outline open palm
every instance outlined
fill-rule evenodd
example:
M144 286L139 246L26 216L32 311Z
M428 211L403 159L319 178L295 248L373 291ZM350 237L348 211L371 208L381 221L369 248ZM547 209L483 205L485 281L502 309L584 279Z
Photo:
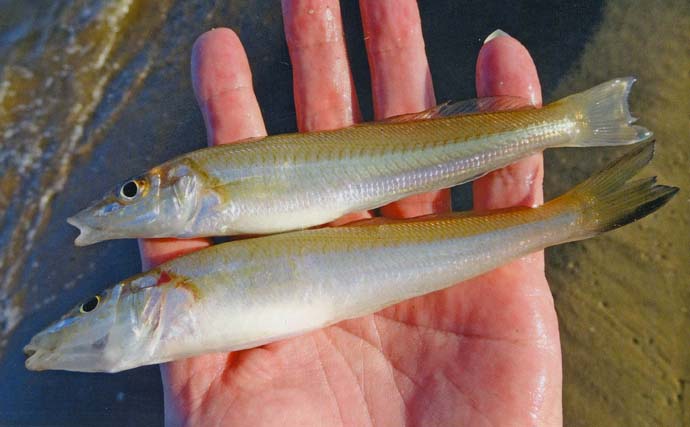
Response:
M355 425L561 425L561 361L556 314L544 274L543 253L538 253L454 287L393 306L376 314L348 321L306 335L249 350L223 354L212 354L169 363L161 367L165 393L166 422L171 425ZM344 46L338 0L283 1L286 36L293 66L297 122L301 131L344 127L361 119ZM412 0L399 1L361 0L363 24L372 76L374 107L377 118L423 110L435 104L416 2ZM209 142L213 145L266 134L253 89L250 71L242 45L232 31L218 28L202 35L194 46L192 68L195 90L207 124ZM538 78L529 53L514 39L504 34L485 43L479 55L476 75L478 96L511 95L527 98L537 105L541 100ZM542 161L540 154L487 176L474 183L474 209L488 209L520 204L531 205L541 202ZM384 216L410 217L449 209L449 193L444 191L407 199L381 209ZM183 240L164 239L141 241L142 259L146 267L209 244L205 239ZM366 212L348 216L349 220L370 215Z

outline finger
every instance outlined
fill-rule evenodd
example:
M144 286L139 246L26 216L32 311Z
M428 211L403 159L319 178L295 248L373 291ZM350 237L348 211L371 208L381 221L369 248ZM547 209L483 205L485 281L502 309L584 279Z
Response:
M138 239L138 243L142 267L142 271L147 271L156 266L169 260L206 247L210 245L210 240L205 238L183 239L161 238L159 239Z
M192 77L194 90L206 123L209 145L221 144L266 134L260 110L252 86L251 73L245 52L237 36L229 29L219 28L208 32L199 37L193 48L192 57ZM169 259L206 247L210 244L208 239L139 239L139 245L143 268L147 269Z
M525 47L515 39L505 33L497 31L487 38L479 54L476 69L476 88L479 97L508 95L524 98L537 107L541 107L541 89L535 65ZM534 206L543 202L543 154L537 154L501 169L475 181L473 187L475 210L486 210L514 206Z
M348 126L361 119L345 46L339 2L335 0L283 0L282 5L285 33L293 71L293 85L298 128L302 131L332 129Z
M195 94L206 124L209 145L218 145L252 137L266 136L266 130L258 103L253 90L252 77L247 57L240 40L232 30L225 28L218 28L201 35L195 43L192 53L192 80Z
M415 0L360 0L360 4L367 51L371 74L374 109L376 119L425 110L435 105L435 100L430 72L424 48L424 44L418 7ZM392 217L409 217L450 210L450 190L442 191L413 196L381 208L382 215Z
M502 319L478 319L474 323L484 329L478 336L493 336L510 328L523 331L532 331L540 337L538 349L531 354L527 345L525 355L532 360L541 360L534 373L541 379L539 405L534 405L533 418L554 420L554 424L562 424L561 392L562 388L560 345L558 331L558 324L552 298L544 274L544 259L542 251L530 255L470 281L466 286L461 299L470 306L481 307L481 310L472 309L477 313L501 312L507 315ZM525 47L512 37L497 31L487 38L479 54L476 71L476 83L478 96L510 95L528 99L526 103L541 107L541 91L535 65ZM543 203L543 156L539 154L522 160L477 180L473 184L474 206L478 211L519 205L530 206ZM491 302L502 301L497 306ZM524 322L522 327L515 325Z
M339 1L335 0L283 0L282 4L285 32L293 70L293 83L298 129L302 131L312 131L345 127L361 120L356 94L347 56L342 24ZM368 212L352 213L336 221L339 224L372 216Z

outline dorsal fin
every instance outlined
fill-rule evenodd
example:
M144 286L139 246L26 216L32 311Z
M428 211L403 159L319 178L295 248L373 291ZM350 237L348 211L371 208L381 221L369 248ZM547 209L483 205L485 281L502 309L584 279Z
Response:
M446 102L420 112L399 115L378 121L378 123L397 123L411 121L453 116L486 112L505 111L534 108L528 100L524 98L508 96L497 96L465 100L456 102Z

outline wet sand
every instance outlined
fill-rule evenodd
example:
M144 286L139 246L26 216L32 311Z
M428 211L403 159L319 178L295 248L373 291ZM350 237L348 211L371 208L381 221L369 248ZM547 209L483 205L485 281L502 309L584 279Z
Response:
M0 300L0 424L156 425L162 423L162 393L157 367L147 367L113 375L25 371L21 348L36 332L85 297L140 270L134 241L113 241L80 249L71 245L77 233L63 220L116 182L178 154L204 146L204 129L189 82L189 55L193 39L206 29L222 25L233 27L245 42L261 107L271 134L295 130L290 68L277 4L268 9L248 0L207 6L202 2L164 2L82 0L75 2L44 2L45 9L29 10L17 3L0 21L0 109L0 136ZM645 173L659 175L661 181L681 187L681 193L665 208L641 222L590 241L566 245L547 251L548 272L561 326L564 361L564 405L566 425L690 425L687 393L690 376L690 242L689 205L690 55L687 36L690 32L690 5L680 0L669 2L646 2L644 9L623 1L586 5L555 1L553 12L545 13L505 1L482 7L448 2L420 1L428 52L438 100L474 97L474 62L484 37L498 27L519 38L532 51L548 101L616 76L633 74L639 78L631 99L642 124L656 131L659 154ZM556 150L547 153L547 196L560 193L620 152L614 149L580 150ZM369 79L358 11L344 2L343 13L353 71L365 117L371 117ZM455 190L454 205L467 208L468 187Z
M638 78L631 100L632 109L642 124L655 132L657 153L652 163L644 171L645 176L657 175L661 181L680 187L681 191L670 204L649 218L599 238L553 248L547 252L548 274L559 318L564 362L564 407L566 424L573 426L611 425L632 426L690 426L690 69L690 3L681 0L648 2L646 8L630 8L631 2L613 1L605 7L601 21L577 63L554 92L556 96L579 90L615 75L633 75ZM617 150L604 150L593 160L586 151L560 150L547 154L547 189L559 193L567 187L560 170L570 177L585 177Z

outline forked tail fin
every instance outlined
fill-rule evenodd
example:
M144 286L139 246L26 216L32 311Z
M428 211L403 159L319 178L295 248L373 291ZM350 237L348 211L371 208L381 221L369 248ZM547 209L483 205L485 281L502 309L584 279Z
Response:
M626 182L650 161L654 153L654 144L651 142L637 147L619 159L613 162L600 172L575 187L567 193L554 200L553 204L570 211L575 210L579 217L571 240L579 240L617 228L649 215L665 204L678 192L678 188L656 184L656 177Z
M583 92L569 96L557 102L566 106L580 123L580 133L567 145L580 147L588 146L628 145L650 139L653 133L642 126L631 125L637 120L630 114L628 103L628 97L632 86L635 80L632 76L608 81Z

